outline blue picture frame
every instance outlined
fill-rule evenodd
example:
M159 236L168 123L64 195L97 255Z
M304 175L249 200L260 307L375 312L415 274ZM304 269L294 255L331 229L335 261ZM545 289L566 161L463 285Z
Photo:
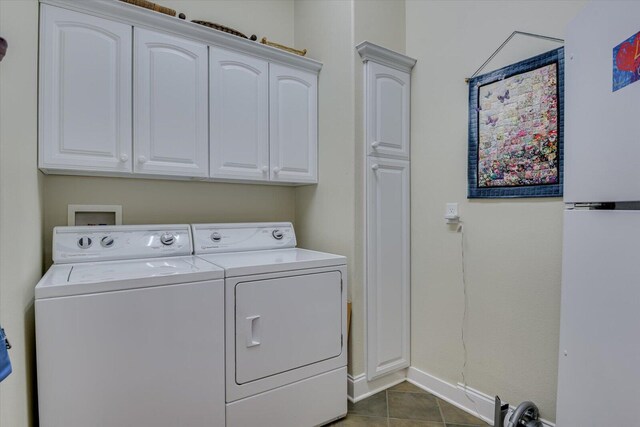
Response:
M471 79L469 83L468 198L512 198L563 197L563 186L564 90L564 48L559 48ZM552 86L555 77L555 97ZM522 88L514 86L526 82Z

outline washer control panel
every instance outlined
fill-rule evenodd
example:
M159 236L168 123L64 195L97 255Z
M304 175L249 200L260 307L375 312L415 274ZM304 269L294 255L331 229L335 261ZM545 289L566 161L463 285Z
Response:
M123 259L137 259L170 256L190 255L192 251L192 241L189 225L148 225L146 226L103 226L81 227L55 227L53 235L53 257L54 263L61 263Z
M292 248L296 246L295 232L291 223L242 223L232 224L195 224L191 226L194 239L194 250L196 254L264 250L286 248Z

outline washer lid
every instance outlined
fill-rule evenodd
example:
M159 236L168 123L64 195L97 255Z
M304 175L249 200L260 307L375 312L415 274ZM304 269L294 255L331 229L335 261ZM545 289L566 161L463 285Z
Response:
M36 286L35 295L37 299L140 288L155 286L185 283L223 278L223 270L194 256L155 258L136 260L110 261L53 265Z
M231 277L278 272L341 265L346 264L346 257L332 254L295 248L245 252L210 254L198 255L203 259L224 268L226 277Z

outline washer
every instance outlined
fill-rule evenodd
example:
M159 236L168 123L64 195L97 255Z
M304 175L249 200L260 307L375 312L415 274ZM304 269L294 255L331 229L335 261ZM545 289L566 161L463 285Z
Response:
M298 427L321 425L345 415L347 411L346 292L346 257L296 248L296 238L292 223L250 223L246 224L192 224L195 254L225 270L226 366L226 407L227 427L265 426Z
M191 234L189 225L55 227L53 234L53 265L37 285L35 291L38 386L40 425L44 427L213 426L225 426L224 373L224 286L222 269L193 256Z

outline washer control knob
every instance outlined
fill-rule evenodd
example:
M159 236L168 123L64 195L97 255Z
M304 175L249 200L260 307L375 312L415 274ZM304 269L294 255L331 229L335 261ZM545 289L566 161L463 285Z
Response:
M277 240L282 240L284 236L284 234L281 230L277 229L272 232L272 236Z
M169 233L165 233L161 235L160 240L163 245L168 246L172 245L175 241L175 237L173 234Z
M107 248L109 248L113 246L114 245L114 241L113 237L109 236L104 236L101 240L100 242L102 247Z
M214 242L220 242L222 238L221 234L218 232L213 232L211 235L211 240Z
M88 237L81 237L78 241L77 243L80 248L83 249L88 249L92 244L92 239Z

